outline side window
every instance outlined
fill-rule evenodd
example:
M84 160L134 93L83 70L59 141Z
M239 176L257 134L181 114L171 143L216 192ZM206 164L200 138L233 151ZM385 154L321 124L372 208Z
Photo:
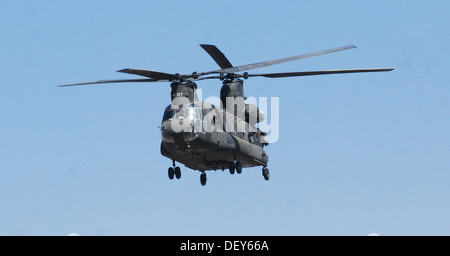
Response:
M254 136L253 138L254 134L255 133L249 133L248 135L248 139L250 143L254 143Z
M172 119L175 113L175 111L171 109L170 110L170 105L167 107L166 108L163 116L163 120L162 121L168 120Z

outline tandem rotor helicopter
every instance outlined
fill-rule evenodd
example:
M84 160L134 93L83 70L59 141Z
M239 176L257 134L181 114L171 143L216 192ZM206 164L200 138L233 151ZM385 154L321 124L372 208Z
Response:
M172 160L172 166L168 168L168 175L170 179L181 178L181 168L176 166L176 162L182 163L187 167L200 172L200 181L202 186L206 185L207 179L205 171L223 169L228 169L231 174L242 172L243 168L249 167L262 166L262 174L265 180L269 180L270 176L268 165L269 157L263 148L269 144L265 139L266 132L260 130L257 126L265 117L263 112L259 110L257 106L245 103L243 82L251 77L281 78L333 74L375 72L383 72L395 70L391 68L347 69L341 70L250 74L245 71L345 50L356 48L356 46L352 45L279 59L239 66L233 66L223 53L215 45L201 44L200 46L209 54L221 69L206 72L186 74L173 74L156 71L130 68L119 70L118 72L131 74L146 77L141 79L104 80L93 82L60 85L58 87L110 83L149 82L170 82L172 103L166 107L162 118L161 129L162 140L160 148L162 155ZM199 101L196 93L197 87L196 81L206 80L208 79L218 79L222 81L222 87L220 91L220 107L204 102Z

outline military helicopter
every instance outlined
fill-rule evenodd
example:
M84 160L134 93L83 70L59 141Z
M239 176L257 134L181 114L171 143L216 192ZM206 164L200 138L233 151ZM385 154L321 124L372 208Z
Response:
M262 166L262 174L265 180L270 180L270 173L267 167L269 159L264 147L269 144L265 138L267 134L258 128L258 124L264 120L265 114L254 105L245 103L243 82L251 77L281 78L333 74L375 72L383 72L395 70L391 68L378 68L333 70L293 72L250 74L245 71L336 52L357 48L352 45L316 52L240 66L233 66L227 58L215 45L201 44L200 46L207 52L221 69L205 72L194 72L190 74L174 74L142 69L129 68L120 70L118 72L142 76L143 79L102 80L93 82L59 85L60 87L95 84L112 83L147 82L170 82L171 90L171 104L165 108L160 129L162 138L160 149L162 155L172 160L172 166L168 168L168 175L170 179L181 179L181 168L176 166L176 162L182 163L187 167L200 172L200 181L203 186L207 183L206 171L228 169L231 174L242 173L243 168ZM222 81L222 87L220 91L220 107L199 100L196 92L197 88L195 81L207 80L208 79L218 79Z

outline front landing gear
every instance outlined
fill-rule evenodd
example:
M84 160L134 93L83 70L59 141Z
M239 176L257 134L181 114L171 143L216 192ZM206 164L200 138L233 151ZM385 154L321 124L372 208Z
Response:
M168 173L169 179L173 180L175 176L178 179L182 178L181 177L181 171L180 167L176 166L175 167L175 162L173 159L173 167L168 168Z
M267 167L263 167L262 172L262 174L265 180L268 181L270 178L270 173L268 168Z

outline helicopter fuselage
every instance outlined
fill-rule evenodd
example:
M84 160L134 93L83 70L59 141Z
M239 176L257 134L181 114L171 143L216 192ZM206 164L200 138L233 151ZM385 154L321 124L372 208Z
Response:
M268 157L263 149L240 138L232 134L225 132L219 133L219 132L214 133L177 134L173 136L178 138L173 142L166 142L163 140L161 144L161 154L166 157L181 163L190 168L195 170L202 171L224 169L229 168L230 160L240 161L243 167L267 166ZM188 135L189 139L188 141L183 140L184 135Z
M240 162L242 167L267 166L268 160L268 156L262 147L266 145L263 138L265 134L260 131L252 132L244 130L239 132L232 128L232 132L226 131L226 120L224 125L218 120L225 120L226 113L221 115L218 109L208 104L206 109L199 108L198 105L191 104L191 106L182 110L174 111L170 105L166 108L163 118L161 129L162 140L161 147L161 154L192 169L202 171L224 169L229 168L231 162ZM215 116L209 119L207 114L204 113L208 111Z

